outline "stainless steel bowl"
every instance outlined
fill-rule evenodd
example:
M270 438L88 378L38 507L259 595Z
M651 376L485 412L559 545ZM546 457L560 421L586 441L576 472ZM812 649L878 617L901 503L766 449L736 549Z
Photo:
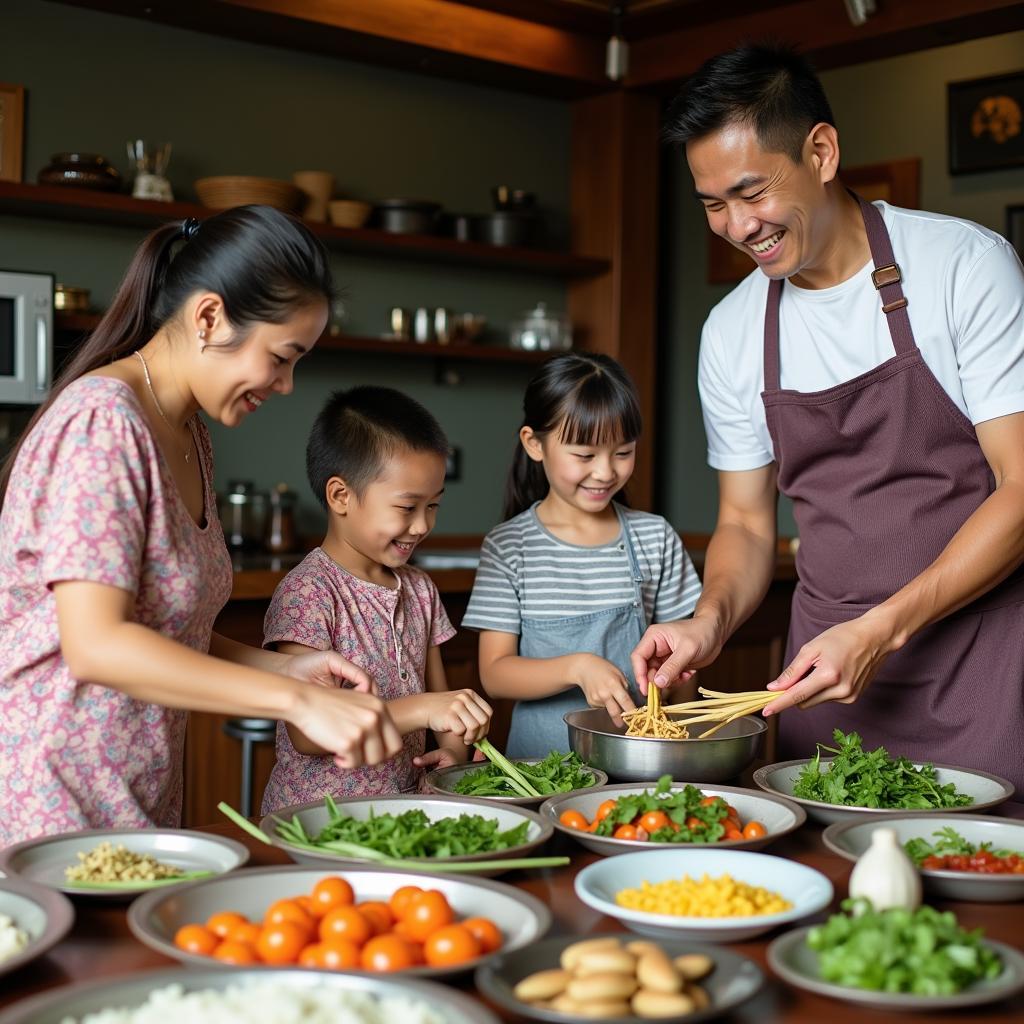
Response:
M605 709L585 709L567 713L564 718L568 728L570 748L589 764L606 772L611 779L632 782L650 782L666 774L678 780L693 782L725 782L738 776L756 757L761 739L768 727L762 717L747 716L725 726L710 739L701 741L699 732L711 727L713 723L702 724L691 731L691 739L683 740L625 737L625 726L616 727Z

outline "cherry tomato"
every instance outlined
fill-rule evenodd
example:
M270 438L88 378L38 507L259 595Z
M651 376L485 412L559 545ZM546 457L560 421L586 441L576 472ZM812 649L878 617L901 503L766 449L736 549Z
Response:
M392 972L406 969L414 965L414 955L408 944L398 935L388 934L374 937L363 947L360 963L363 969L376 972Z
M295 963L304 947L309 944L309 933L299 925L289 921L265 925L256 946L256 952L264 963L278 965Z
M338 906L354 904L354 893L351 885L343 878L336 876L327 876L316 883L310 896L312 906L311 911L312 917L321 918Z
M503 945L503 937L501 932L494 922L487 918L481 917L467 918L461 922L462 926L471 932L477 940L483 953L494 952Z
M757 839L765 837L766 833L766 829L764 825L756 821L751 821L746 824L742 830L743 837L746 839Z
M263 923L264 927L286 922L292 923L301 928L311 937L316 934L316 921L298 903L290 899L283 899L275 902L269 907L264 916Z
M189 953L206 956L211 955L216 947L220 944L220 940L216 934L202 925L196 924L181 926L175 934L174 942L177 947Z
M225 941L238 942L248 944L254 948L261 932L261 927L253 922L245 921L235 925L230 929L225 937Z
M319 938L325 942L334 939L346 939L361 948L373 935L373 929L369 921L355 907L341 905L330 911L319 921Z
M476 959L481 953L481 946L473 934L461 924L452 924L434 931L427 939L424 945L424 955L429 966L438 967L457 965Z
M396 921L402 920L411 905L413 898L423 892L422 888L412 885L406 885L395 890L389 901L389 907Z
M635 840L637 837L637 831L636 826L629 824L624 824L617 827L612 834L613 838L625 840Z
M345 940L332 940L328 942L314 943L306 946L302 951L298 961L299 965L334 970L346 970L360 967L360 949L352 943Z
M644 829L647 833L652 834L662 828L670 826L670 820L665 812L660 811L650 811L641 816L639 823L639 827Z
M314 905L311 896L307 895L300 895L293 898L294 902L296 903L311 916L315 918L314 909Z
M567 828L579 830L587 830L589 823L585 817L581 812L572 809L564 811L560 816L559 820L562 825Z
M740 840L744 838L742 831L736 828L730 823L726 824L722 840L731 841Z
M601 821L617 807L617 800L609 799L601 803L596 812L595 816L596 820Z
M687 829L692 831L702 829L705 827L705 823L700 819L694 816L692 816L687 818L685 824Z
M255 964L259 962L256 952L250 945L240 942L224 940L212 952L212 957L223 963L240 966L245 966Z
M425 941L431 933L451 923L454 916L445 896L439 890L427 890L414 898L411 906L403 919L410 937L418 941Z
M239 913L231 911L221 911L210 916L206 922L206 928L222 939L228 938L233 929L239 925L248 923L247 919Z
M380 901L366 901L357 905L356 909L367 919L376 934L383 934L391 930L394 923L394 916L387 903Z

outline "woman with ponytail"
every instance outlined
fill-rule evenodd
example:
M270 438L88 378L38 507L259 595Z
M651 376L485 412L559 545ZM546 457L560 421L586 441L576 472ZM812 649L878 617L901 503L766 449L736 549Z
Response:
M506 489L504 522L487 535L463 626L480 630L479 664L482 683L489 696L516 700L507 748L510 757L544 757L551 749L568 750L564 713L589 706L605 707L616 724L640 695L630 679L630 653L650 623L676 620L690 615L700 594L700 582L675 530L661 517L627 508L622 492L632 473L642 423L635 387L621 366L608 356L580 352L559 356L547 361L526 388L523 420Z
M0 846L44 834L96 827L176 826L180 823L184 734L187 709L283 719L312 736L346 768L381 761L401 750L401 741L368 676L332 651L293 658L248 647L213 633L213 621L231 593L232 569L216 513L210 439L198 411L231 428L257 412L270 397L291 392L293 368L324 330L332 288L325 252L302 224L269 208L252 206L156 229L140 246L104 318L58 380L0 473Z

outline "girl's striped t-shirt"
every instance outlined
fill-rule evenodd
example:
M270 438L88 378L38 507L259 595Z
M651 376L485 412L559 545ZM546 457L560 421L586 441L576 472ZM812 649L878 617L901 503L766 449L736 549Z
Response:
M471 598L461 625L470 629L521 633L521 619L556 619L583 615L629 604L634 598L628 554L622 535L606 545L585 547L569 544L553 536L537 518L536 505L493 529L484 540ZM683 619L692 613L701 592L700 579L674 528L663 518L648 512L619 508L638 562L646 623Z

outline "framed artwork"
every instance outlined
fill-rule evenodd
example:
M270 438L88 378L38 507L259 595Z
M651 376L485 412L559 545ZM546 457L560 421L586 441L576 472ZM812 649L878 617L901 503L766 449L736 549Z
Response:
M1015 73L947 84L948 120L949 171L952 175L999 169L1024 165L1024 71Z
M15 182L22 182L23 141L24 137L24 87L0 82L0 180Z
M893 205L908 208L917 208L919 201L920 177L920 158L908 158L850 168L841 168L839 176L843 183L857 192L869 201L883 200ZM755 266L753 259L708 229L708 282L712 284L731 284L742 280Z
M1016 250L1022 261L1024 261L1024 205L1014 205L1007 207L1006 236Z

